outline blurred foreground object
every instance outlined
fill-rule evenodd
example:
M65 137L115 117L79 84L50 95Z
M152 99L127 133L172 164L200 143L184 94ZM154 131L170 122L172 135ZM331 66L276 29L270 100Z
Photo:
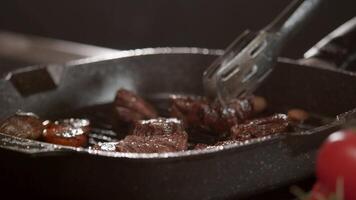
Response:
M341 130L334 133L329 136L319 150L318 156L316 162L316 172L317 180L309 195L306 195L297 188L292 188L292 191L302 200L355 200L356 198L356 147L356 131L353 129L344 129L346 130Z
M40 64L59 63L63 63L74 60L89 57L112 54L118 52L118 50L100 47L78 43L54 39L46 38L3 31L0 31L0 69L2 73L21 67L32 65Z

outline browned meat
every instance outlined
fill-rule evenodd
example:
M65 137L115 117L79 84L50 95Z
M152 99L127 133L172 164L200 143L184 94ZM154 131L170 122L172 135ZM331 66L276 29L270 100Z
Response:
M179 134L173 133L175 134L159 135L144 136L130 135L126 136L122 141L116 142L101 143L93 147L93 149L107 151L127 152L136 153L155 153L174 152L187 150L187 133Z
M252 102L250 98L242 99L236 99L229 102L224 108L219 102L210 102L206 99L201 97L196 98L188 97L178 97L180 96L172 98L171 116L176 117L184 121L185 126L189 128L193 127L197 127L213 131L219 133L228 132L231 127L244 121L251 116L253 111L253 107Z
M158 119L144 120L143 120L136 122L134 128L132 132L132 135L142 136L159 135L163 135L176 133L180 133L184 132L184 130L183 125L181 121L175 118L156 118Z
M183 151L187 149L187 135L184 131L184 133L162 135L142 136L130 135L125 137L125 139L120 141L116 146L116 151L123 152L147 153L155 153L172 152Z
M171 101L172 99L172 105L170 109L171 116L175 117L179 119L183 120L185 126L190 127L195 126L199 126L202 122L202 118L199 114L203 108L205 105L205 107L209 107L208 105L208 101L204 98L197 97L195 98L191 97L179 96L172 96Z
M143 99L137 95L130 91L123 89L121 89L117 91L117 92L114 104L117 117L120 120L127 123L131 123L140 120L146 119L157 118L158 116L157 111L148 103Z
M266 136L287 131L290 123L288 118L286 115L282 114L276 114L269 117L257 119L248 122L243 124L233 126L231 129L231 139L235 140L242 141L250 139L255 138Z
M1 123L0 128L0 132L6 134L18 137L30 139L38 139L42 134L43 129L42 120L39 119L35 114L31 113L25 113L19 112L14 115L6 119Z
M83 119L66 119L61 121L57 121L53 123L48 121L46 121L46 127L44 131L43 132L43 138L46 142L68 146L79 147L83 147L87 145L88 141L88 133L90 130L90 124L89 120Z
M108 151L128 152L141 153L154 153L173 152L186 150L188 146L187 139L188 141L188 135L183 129L181 121L173 118L157 118L159 119L144 120L136 122L132 134L127 136L122 140L116 143L103 143L98 145L93 149L98 149ZM112 148L114 144L115 148Z

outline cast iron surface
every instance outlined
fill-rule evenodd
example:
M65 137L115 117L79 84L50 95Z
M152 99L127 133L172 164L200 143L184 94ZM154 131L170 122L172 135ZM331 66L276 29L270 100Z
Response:
M325 137L344 123L347 118L352 118L354 114L351 110L348 114L341 115L329 124L308 131L273 137L264 138L246 143L228 146L218 149L159 154L110 153L78 148L72 148L15 138L0 134L0 164L3 194L16 196L25 194L31 197L84 198L91 199L105 198L136 199L216 199L237 198L285 185L308 176L313 172L313 162L316 150ZM129 51L102 59L88 59L74 62L62 67L62 72L58 82L52 80L53 87L44 87L44 91L28 90L31 86L14 85L14 80L21 84L21 74L37 70L48 71L45 66L22 70L9 75L0 81L0 92L1 118L11 115L19 109L34 112L44 117L50 116L60 111L64 112L87 106L111 102L117 89L123 87L133 90L147 98L159 97L174 93L189 94L202 94L201 75L207 65L221 52L212 50L192 48L163 48ZM356 107L356 94L352 86L356 83L356 76L349 72L298 65L287 59L278 63L274 71L258 91L259 94L265 96L273 109L282 111L294 105L312 112L334 117Z

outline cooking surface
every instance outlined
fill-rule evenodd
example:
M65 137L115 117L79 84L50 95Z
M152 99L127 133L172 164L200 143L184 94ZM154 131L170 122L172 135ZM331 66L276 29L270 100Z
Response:
M115 118L113 110L115 106L112 103L104 104L85 107L63 113L50 113L49 116L40 116L44 118L48 118L53 120L70 118L89 119L91 123L92 130L89 136L89 145L94 145L100 142L112 142L124 138L124 136L128 134L127 132L121 132L122 129L117 127L116 126L116 130L112 125ZM307 123L299 124L293 127L291 131L295 132L308 130L332 122L333 118L321 116L317 114L310 113L310 119L308 119ZM171 104L169 98L162 98L163 95L156 95L160 98L152 98L147 100L152 103L153 106L159 110L159 116L169 117L168 110ZM188 130L188 135L190 136L189 141L196 143L203 143L212 144L216 142L217 138L212 135L208 135L204 134L200 135L193 134L189 134ZM272 115L274 113L287 113L288 109L267 108L265 112L258 115L257 117L268 116Z
M112 112L113 104L103 104L79 109L68 113L61 113L51 114L51 118L55 119L60 118L76 117L77 118L85 118L90 119L94 128L92 132L89 135L90 138L89 143L92 145L98 142L104 142L117 141L118 133L113 132L112 129L111 123L113 116L111 116ZM297 181L293 184L284 187L278 188L271 188L270 191L261 194L253 195L250 197L245 198L242 200L264 200L268 199L281 200L290 200L295 199L295 196L291 193L290 188L292 186L297 186L306 191L310 190L315 181L315 180L312 176L303 180ZM331 120L327 117L322 118L317 115L313 115L313 119L311 120L313 124L305 125L299 128L299 130L314 127L318 124L324 124ZM150 101L155 102L154 106L160 108L161 112L165 113L167 105L167 100L157 99L151 99ZM125 133L123 135L122 132L120 138L124 137Z

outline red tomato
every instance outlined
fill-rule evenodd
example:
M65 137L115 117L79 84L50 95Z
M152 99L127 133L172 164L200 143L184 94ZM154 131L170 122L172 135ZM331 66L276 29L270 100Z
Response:
M316 165L317 175L318 181L330 191L335 191L338 179L343 183L344 194L345 200L356 200L356 132L348 131L339 131L341 132L336 132L329 136L325 143L322 146L319 152Z

